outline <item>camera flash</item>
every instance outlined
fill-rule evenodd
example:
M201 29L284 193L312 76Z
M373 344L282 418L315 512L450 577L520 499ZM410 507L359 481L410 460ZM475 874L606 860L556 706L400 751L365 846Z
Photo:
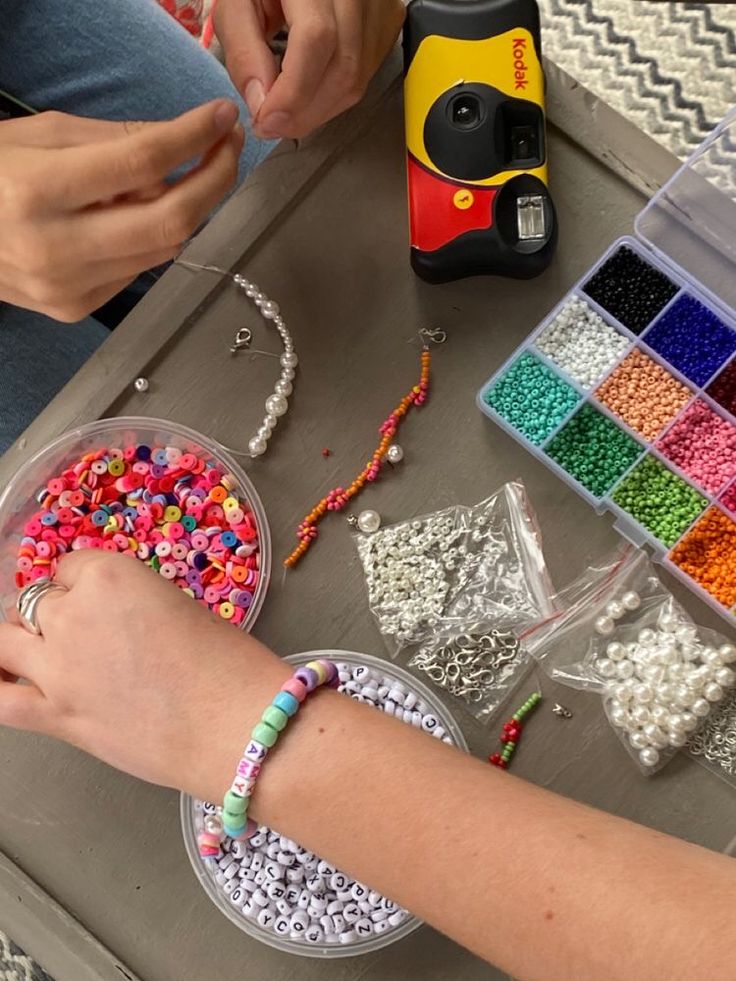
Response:
M524 241L544 239L547 233L544 206L544 196L538 195L524 195L517 198L517 221L518 237L520 241Z

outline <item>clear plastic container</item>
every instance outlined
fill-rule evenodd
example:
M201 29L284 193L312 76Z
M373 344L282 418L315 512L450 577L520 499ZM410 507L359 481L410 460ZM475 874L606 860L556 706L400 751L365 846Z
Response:
M185 848L196 876L209 898L222 913L244 932L266 944L288 953L327 959L354 956L373 952L403 938L420 926L422 921L410 916L396 928L379 935L347 945L312 944L278 936L240 913L220 890L215 881L213 872L199 855L196 838L196 799L183 793L180 802L180 812ZM430 707L456 746L466 752L468 748L461 729L450 712L432 690L408 672L391 662L369 655L338 650L328 650L295 654L284 659L289 663L297 666L319 657L325 657L336 662L343 662L351 666L366 665L380 671L386 676L405 685L408 690L413 691Z
M236 483L236 491L251 507L257 519L260 534L261 576L251 605L240 626L247 630L252 628L263 604L268 586L271 567L271 538L265 511L256 491L248 477L226 449L212 439L175 422L143 417L120 417L95 421L64 433L37 453L22 466L0 494L0 618L13 620L17 590L15 579L17 553L25 524L38 508L36 495L46 482L66 465L103 446L124 446L134 442L152 445L171 446L206 457L232 475Z
M691 476L662 452L658 444L698 401L724 422L736 425L736 415L711 397L710 386L727 369L736 371L736 353L732 354L716 368L714 375L698 384L688 378L647 342L653 328L684 295L692 296L736 334L736 115L735 109L654 197L634 222L637 236L620 238L584 275L556 307L477 393L477 404L481 410L587 501L598 513L613 512L617 531L638 547L649 544L653 557L733 626L736 607L724 605L672 559L677 547L710 511L735 521L736 516L730 507L732 483L715 492L705 491ZM597 389L634 350L644 354L690 390L691 395L656 438L648 440L630 426L597 397ZM608 419L640 448L638 456L604 493L596 496L546 452L582 407L590 407ZM562 367L544 354L537 345L541 335L571 299L581 300L629 343L591 388L585 388ZM522 356L529 355L576 394L577 400L537 446L485 400L489 392ZM683 526L676 542L668 545L613 500L617 489L646 457L660 463L703 497L705 505L691 524ZM635 253L649 266L665 274L676 291L639 334L631 330L586 293L585 284L623 245Z

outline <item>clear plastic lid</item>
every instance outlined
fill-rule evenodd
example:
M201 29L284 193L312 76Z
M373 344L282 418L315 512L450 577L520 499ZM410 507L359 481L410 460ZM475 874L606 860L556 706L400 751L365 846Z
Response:
M675 264L686 277L699 283L716 302L736 312L736 108L734 108L691 157L653 198L637 218L635 225L638 236L649 244L653 250L671 264Z

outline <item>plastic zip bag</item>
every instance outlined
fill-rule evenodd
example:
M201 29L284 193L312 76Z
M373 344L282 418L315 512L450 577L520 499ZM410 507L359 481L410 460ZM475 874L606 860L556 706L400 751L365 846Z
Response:
M473 507L455 506L380 529L372 535L355 534L355 540L366 578L370 608L393 657L404 648L463 631L477 624L519 632L551 615L554 610L553 589L543 555L538 525L521 482L507 483L494 494Z
M525 646L555 680L574 688L600 693L607 718L632 758L646 775L660 770L706 719L736 680L736 672L726 664L726 639L717 632L698 627L659 580L646 553L626 545L596 569L590 569L563 592L564 609L548 622L531 631Z

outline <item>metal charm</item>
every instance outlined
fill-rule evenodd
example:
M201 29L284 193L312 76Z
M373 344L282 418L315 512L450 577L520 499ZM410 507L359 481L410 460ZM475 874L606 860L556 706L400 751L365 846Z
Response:
M570 710L558 703L555 703L552 709L553 714L559 717L566 719L570 719L573 717L573 713Z
M692 755L704 757L708 762L719 765L728 775L736 776L736 688L711 712L700 730L694 734L687 744L687 749Z
M438 686L471 704L482 702L491 693L505 681L519 657L521 648L518 638L511 632L494 629L483 633L475 634L462 633L440 647L428 645L418 651L410 663L419 670L424 672Z

